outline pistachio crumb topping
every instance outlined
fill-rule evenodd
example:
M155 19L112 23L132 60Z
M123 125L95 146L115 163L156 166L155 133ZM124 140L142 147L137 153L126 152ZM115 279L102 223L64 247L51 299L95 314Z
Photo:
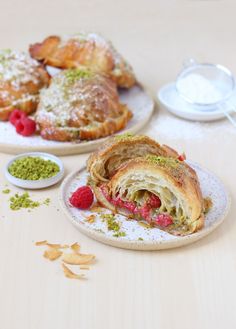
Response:
M83 79L87 79L91 77L93 72L86 68L75 68L77 69L72 69L66 70L65 75L69 83L73 83L77 81L78 80Z
M180 165L180 161L176 159L169 157L158 156L152 155L147 155L146 158L148 161L154 164L156 164L163 167L170 167L174 169L175 169Z
M130 139L134 137L136 137L131 133L128 132L123 134L117 135L116 134L115 139L118 141L124 141L128 139Z
M55 176L60 170L59 166L54 162L50 160L46 160L40 157L25 157L14 161L9 167L8 170L11 175L17 178L25 180L37 180L46 179Z

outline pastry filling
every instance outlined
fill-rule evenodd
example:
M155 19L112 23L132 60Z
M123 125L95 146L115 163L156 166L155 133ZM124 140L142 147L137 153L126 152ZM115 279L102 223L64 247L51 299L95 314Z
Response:
M166 227L171 228L177 229L179 228L183 229L188 230L188 225L186 217L184 216L182 207L180 205L176 206L177 202L176 201L169 190L169 199L168 201L153 193L149 191L145 190L140 190L135 192L132 197L132 200L125 200L125 195L122 199L120 196L115 197L111 197L106 184L102 184L100 188L103 194L107 201L114 205L116 208L120 208L126 211L128 216L132 214L134 219L140 220L144 220L150 224L154 226L158 226L162 228Z

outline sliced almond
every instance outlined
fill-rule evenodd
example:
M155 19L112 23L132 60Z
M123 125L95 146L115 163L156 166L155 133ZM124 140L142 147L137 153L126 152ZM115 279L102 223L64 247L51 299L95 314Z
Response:
M72 244L70 247L75 253L79 253L80 249L80 245L76 242L77 243Z
M98 205L99 204L94 204L90 209L90 211L98 213L102 213L105 209Z
M62 255L62 251L59 250L55 248L50 248L46 250L43 255L44 257L52 261L56 260L57 259Z
M47 245L47 240L42 240L44 241L39 241L34 244L37 246Z
M63 254L62 260L66 263L68 264L75 265L84 265L90 263L95 257L94 255L90 254L81 254L69 253L67 254Z
M59 249L64 249L69 248L69 245L54 244L50 243L46 243L47 246L52 248Z
M71 271L66 265L62 263L62 267L65 275L67 278L74 279L82 279L84 276L84 274L77 274Z
M90 215L86 217L86 221L91 224L95 222L95 220L96 216L92 214L93 215Z
M145 228L151 228L152 226L150 224L142 222L141 220L140 222L138 222L139 225Z
M80 269L83 270L88 270L91 268L87 265L80 265Z

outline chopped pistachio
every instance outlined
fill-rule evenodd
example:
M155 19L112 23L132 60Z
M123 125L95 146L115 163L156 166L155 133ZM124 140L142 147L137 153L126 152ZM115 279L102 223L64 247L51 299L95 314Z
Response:
M8 194L10 193L10 189L5 189L1 191L3 192L1 193Z
M10 209L13 210L19 210L23 208L25 208L32 209L37 207L41 204L37 201L34 201L30 199L28 192L25 192L21 195L20 195L17 193L13 196L10 198Z
M126 141L124 140L132 138L135 136L131 133L128 132L123 134L117 135L116 134L115 139L118 141Z
M180 163L180 161L176 159L169 157L158 156L152 155L147 155L146 158L149 162L159 165L162 167L166 167L177 168Z
M122 237L126 236L126 233L122 231L120 231L118 232L114 234L113 233L113 237Z
M66 75L67 80L69 83L73 83L77 81L77 80L90 78L92 76L92 72L88 69L77 68L75 69L70 69L65 72L65 77Z
M17 178L25 180L37 180L46 179L55 176L60 170L59 166L54 162L50 160L46 160L40 157L32 157L28 156L30 157L24 157L14 161L9 167L8 170L11 175Z

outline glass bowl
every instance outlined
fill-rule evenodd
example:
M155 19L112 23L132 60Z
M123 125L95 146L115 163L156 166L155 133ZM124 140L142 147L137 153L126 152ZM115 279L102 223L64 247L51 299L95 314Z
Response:
M185 101L189 103L195 108L202 111L209 110L216 110L231 97L235 89L235 80L233 75L230 70L223 66L218 64L201 63L197 63L193 60L190 60L188 66L184 68L180 74L177 77L175 85L177 92ZM199 92L199 85L204 94L201 98L197 93L197 89ZM209 91L210 91L213 98L209 97Z

